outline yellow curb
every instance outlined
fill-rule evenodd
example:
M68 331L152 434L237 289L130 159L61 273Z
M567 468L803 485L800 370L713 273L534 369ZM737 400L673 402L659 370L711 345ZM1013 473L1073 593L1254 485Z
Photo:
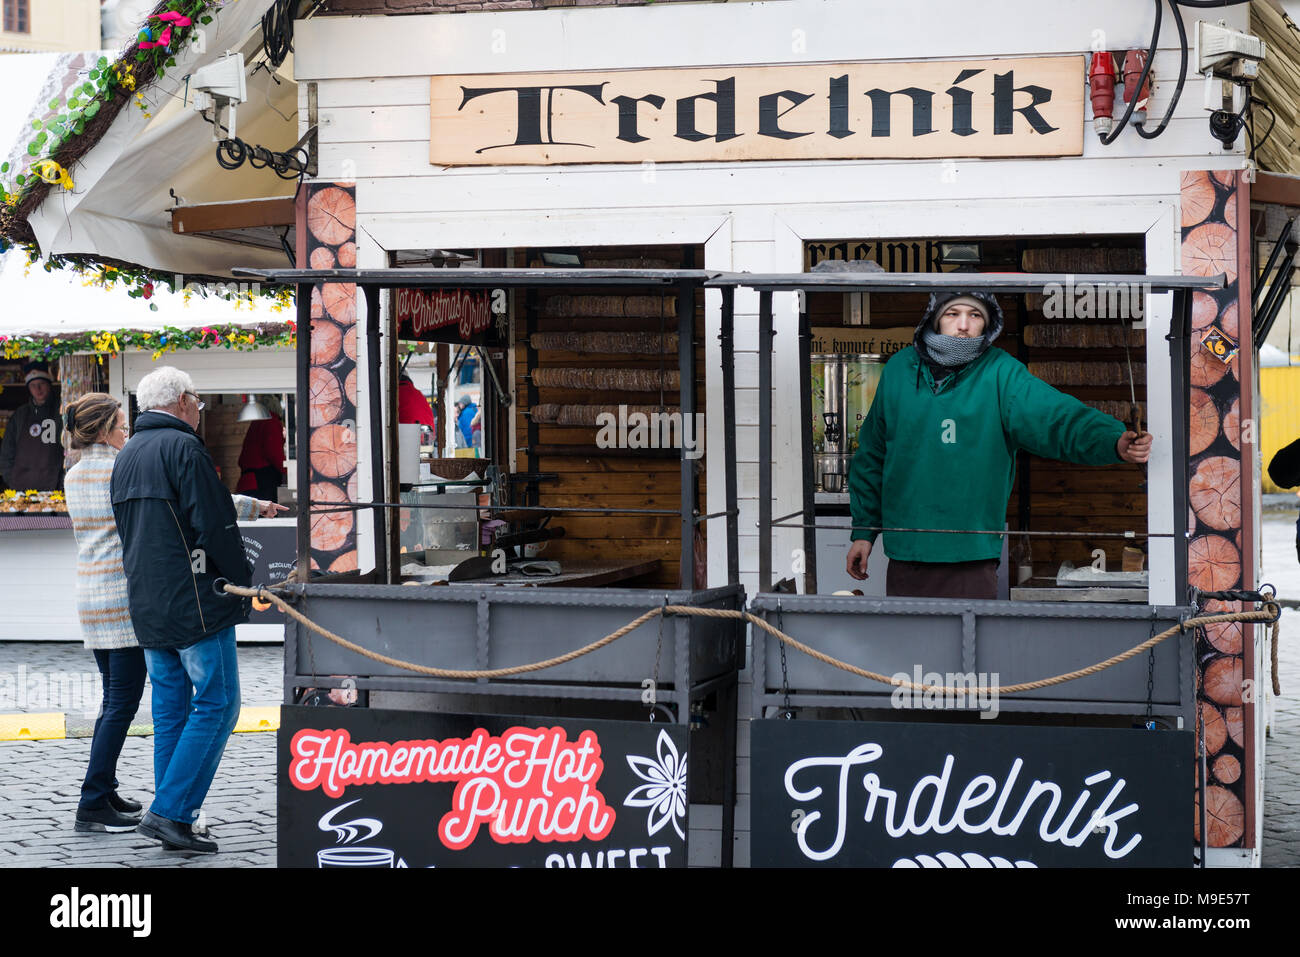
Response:
M280 707L276 706L242 707L239 719L234 729L235 733L279 730L280 723Z
M45 739L65 739L65 714L60 713L32 713L0 715L0 741L36 740Z

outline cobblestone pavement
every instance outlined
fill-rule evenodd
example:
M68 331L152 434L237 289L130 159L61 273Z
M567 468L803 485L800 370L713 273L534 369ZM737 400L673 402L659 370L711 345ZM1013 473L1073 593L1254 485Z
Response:
M87 834L74 831L74 817L91 742L88 736L51 740L0 742L0 867L273 867L275 863L275 732L251 732L232 735L204 807L202 820L220 846L217 855L201 855L163 850L159 843L136 834ZM57 673L98 676L89 652L76 643L0 643L0 673L32 675ZM241 698L246 706L279 704L283 647L277 646L239 646ZM118 769L121 792L148 804L152 791L153 736L134 733L126 739ZM134 728L142 730L151 725L149 710L151 690L147 685ZM68 714L68 734L76 734L94 722L80 712ZM40 699L31 710L64 710Z
M1284 609L1280 625L1279 670L1282 695L1275 699L1271 732L1265 743L1265 798L1262 864L1266 867L1300 867L1300 610ZM1263 580L1275 584L1280 598L1300 600L1300 569L1295 546L1295 510L1294 505L1281 514L1265 513L1263 525Z

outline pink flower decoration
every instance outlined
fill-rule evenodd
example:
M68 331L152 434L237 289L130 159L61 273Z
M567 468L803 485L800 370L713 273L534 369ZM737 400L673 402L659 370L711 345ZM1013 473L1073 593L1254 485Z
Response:
M172 29L172 23L179 27L184 27L192 25L192 19L171 11L158 15L157 19L168 24L163 29L157 40L153 41L143 41L139 44L141 48L166 47L170 45Z

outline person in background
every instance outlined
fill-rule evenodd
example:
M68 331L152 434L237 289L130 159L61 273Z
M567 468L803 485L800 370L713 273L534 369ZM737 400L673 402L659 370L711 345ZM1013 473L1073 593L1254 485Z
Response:
M1287 489L1300 485L1300 438L1275 453L1267 467L1268 474L1273 483L1280 488ZM1300 561L1300 518L1298 517L1296 539L1297 557Z
M139 707L146 679L146 664L130 620L121 542L114 524L109 488L114 461L127 439L125 415L115 397L93 392L68 405L64 420L70 449L80 451L80 459L66 474L65 497L77 544L77 609L85 647L91 650L102 678L103 696L100 714L95 722L90 753L75 818L75 830L116 833L136 830L142 805L117 794L116 766L130 726Z
M257 498L273 502L277 501L277 489L288 476L284 468L285 454L285 433L282 419L268 399L267 406L270 418L249 422L238 461L241 472L236 488L236 492L254 494Z
M472 398L467 395L462 395L456 402L457 417L458 447L469 448L474 447L473 422L478 409Z
M250 599L233 597L217 589L219 579L247 587L252 573L237 522L258 513L267 518L284 509L270 502L245 499L238 504L220 481L212 458L196 432L203 405L186 373L165 365L141 379L136 393L140 409L133 435L114 464L110 488L115 521L122 543L131 621L145 658L153 690L155 796L136 830L169 848L215 854L217 843L193 832L193 827L241 709L234 626L249 619Z
M25 382L30 400L15 410L8 422L0 448L0 473L9 487L18 490L52 491L60 488L63 468L62 428L57 401L54 396L53 381L44 363L33 363L26 367Z
M403 373L399 378L398 399L398 424L420 424L428 427L436 433L436 419L429 401L407 374Z

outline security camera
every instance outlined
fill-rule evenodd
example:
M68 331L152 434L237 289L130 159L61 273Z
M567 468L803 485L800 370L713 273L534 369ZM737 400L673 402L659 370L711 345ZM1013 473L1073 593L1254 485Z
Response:
M236 137L236 105L247 99L243 54L227 52L221 59L200 69L189 77L189 86L193 94L193 107L214 123L214 139L218 142Z

